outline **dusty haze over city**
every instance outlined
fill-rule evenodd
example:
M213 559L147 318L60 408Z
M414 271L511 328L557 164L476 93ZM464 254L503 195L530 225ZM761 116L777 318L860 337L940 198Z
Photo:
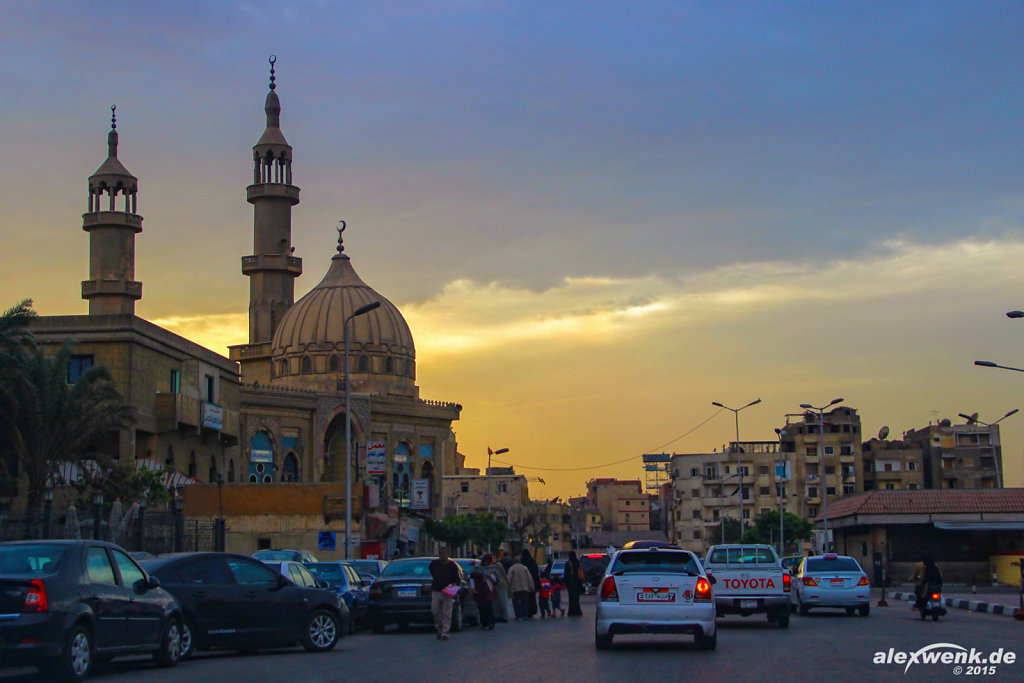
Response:
M642 452L710 452L734 437L733 416L710 405L763 402L740 413L741 440L769 440L801 403L822 405L839 396L860 412L865 439L887 424L893 435L975 410L987 422L1024 405L1024 375L972 365L977 358L1024 367L1024 320L1007 320L1006 311L1024 308L1024 43L1024 4L999 2L735 3L587 2L231 2L132 3L116 10L82 2L0 2L0 113L3 123L0 307L31 296L40 315L86 313L79 283L88 277L88 235L81 230L88 178L105 158L111 104L118 105L119 157L140 182L136 277L145 285L136 313L219 352L247 340L248 285L239 259L252 251L252 209L244 197L251 175L251 148L264 128L269 54L275 54L284 133L295 151L294 178L303 195L293 214L293 244L304 265L295 298L319 282L335 249L337 220L347 220L345 244L362 279L401 308L415 336L421 396L465 406L455 430L469 466L485 466L488 447L511 449L500 459L547 483L531 483L532 497L576 496L594 476L640 477ZM1002 423L1006 485L1024 482L1023 412Z

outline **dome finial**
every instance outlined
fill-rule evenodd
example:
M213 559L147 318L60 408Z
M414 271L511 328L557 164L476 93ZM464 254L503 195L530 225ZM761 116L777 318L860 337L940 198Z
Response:
M346 228L346 221L342 220L339 220L338 223L340 227L337 228L338 232L338 243L337 250L338 254L344 254L343 235L342 235Z
M116 104L112 105L111 104L112 120L112 129L116 129Z
M277 59L276 55L271 55L268 60L270 64L270 83L269 87L272 92L276 89L275 80L275 70L274 66Z

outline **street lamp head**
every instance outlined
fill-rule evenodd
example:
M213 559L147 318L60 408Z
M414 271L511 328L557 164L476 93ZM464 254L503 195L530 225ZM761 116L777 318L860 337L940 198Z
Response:
M978 366L995 368L999 366L991 361L979 360L974 361L974 365Z
M713 404L711 405L716 406L721 408L725 408L725 407L722 403L716 401L711 403Z
M800 407L807 410L813 409L813 406L807 403L803 403L805 404L800 404L799 408Z
M495 451L494 452L495 456L496 455L504 454L509 452L509 448L502 448Z
M1006 316L1011 319L1024 318L1024 311L1016 310L1012 311L1006 312Z
M749 403L743 408L748 407L761 403L761 399L759 398Z
M1000 420L1013 415L1017 413L1020 409L1015 408L1005 414Z
M356 317L367 313L375 309L380 307L381 304L378 300L369 304L367 304L355 310L351 317Z
M844 398L836 398L829 403L830 406L835 405L844 401Z

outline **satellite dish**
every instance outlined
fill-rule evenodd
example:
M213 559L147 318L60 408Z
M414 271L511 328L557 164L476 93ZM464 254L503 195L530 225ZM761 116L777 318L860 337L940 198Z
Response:
M885 440L888 436L890 431L888 426L883 426L878 433L878 440Z

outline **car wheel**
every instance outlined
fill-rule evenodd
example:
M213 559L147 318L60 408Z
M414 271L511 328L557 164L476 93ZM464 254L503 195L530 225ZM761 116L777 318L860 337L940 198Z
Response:
M463 612L461 602L456 601L452 609L450 630L453 632L460 632L462 629Z
M404 632L408 631L411 622L407 619L399 619L397 624L399 632Z
M802 603L798 596L797 600L798 612L801 616L806 616L809 612L809 607Z
M860 616L865 617L869 616L870 612L870 605L862 605L858 608Z
M932 620L935 622L937 622L939 618L939 614L937 613L932 613Z
M781 628L788 628L790 620L790 616L787 612L786 614L780 614L777 619L777 625Z
M47 663L44 667L44 672L54 680L63 681L80 681L87 677L93 666L91 632L84 626L78 623L71 631L63 649L57 658Z
M192 656L196 648L197 627L194 620L189 617L185 617L182 625L181 632L179 654L179 661L185 660Z
M701 650L715 650L717 647L717 630L716 633L709 637L702 634L698 634L695 639L696 643Z
M383 634L386 629L386 623L383 619L379 618L371 618L370 625L372 633L377 634Z
M321 652L328 651L334 648L338 641L340 632L340 626L338 618L328 610L318 609L312 613L308 622L302 644L308 652Z
M856 609L852 607L848 607L844 609L847 615L853 615Z
M613 643L613 634L609 633L603 635L595 633L595 645L598 650L607 650L611 648Z
M158 650L153 653L153 659L157 666L165 668L176 666L178 662L181 650L181 639L182 629L178 617L171 617L165 626L163 636Z

